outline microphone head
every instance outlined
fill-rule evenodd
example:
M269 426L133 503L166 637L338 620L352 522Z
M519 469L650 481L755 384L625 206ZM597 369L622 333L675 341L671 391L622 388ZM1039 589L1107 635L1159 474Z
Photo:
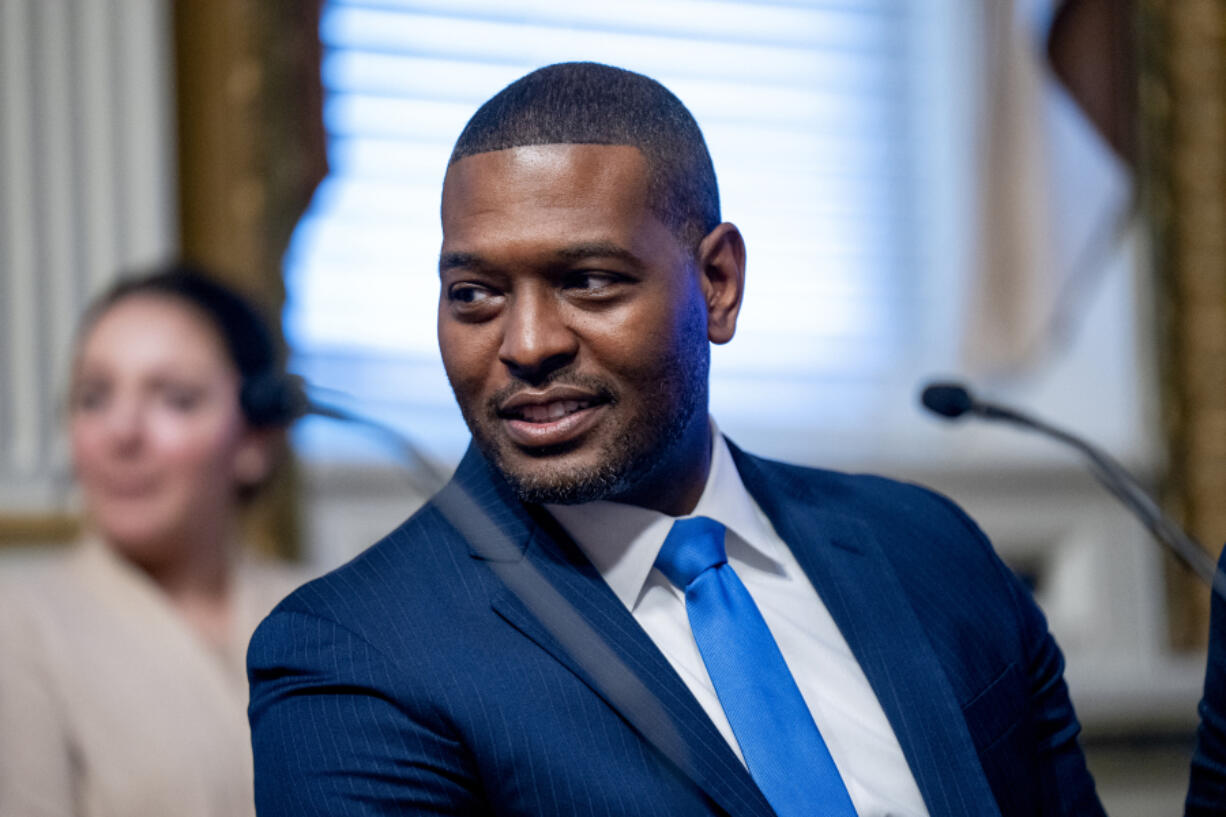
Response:
M244 378L240 392L240 402L244 415L251 424L257 428L281 426L286 426L310 412L311 404L305 389L305 382L301 377L281 371L267 371Z
M960 384L951 382L938 382L927 385L923 390L921 396L921 401L924 407L933 412L946 418L952 419L960 417L973 409L975 404L973 399L968 390Z

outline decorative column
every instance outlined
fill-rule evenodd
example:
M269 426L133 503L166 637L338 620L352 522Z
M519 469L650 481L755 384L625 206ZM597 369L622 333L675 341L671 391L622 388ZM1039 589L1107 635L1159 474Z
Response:
M180 161L179 200L183 256L218 273L258 299L272 318L277 316L284 299L281 262L293 230L326 170L320 73L319 0L179 0L174 17ZM253 508L251 537L266 548L286 555L296 550L298 529L294 498L297 481L290 462Z
M1140 0L1138 18L1141 64L1142 182L1153 231L1161 383L1169 459L1166 500L1193 536L1217 555L1226 539L1226 0ZM1168 581L1171 634L1176 647L1202 645L1208 619L1208 591L1183 568L1172 566Z

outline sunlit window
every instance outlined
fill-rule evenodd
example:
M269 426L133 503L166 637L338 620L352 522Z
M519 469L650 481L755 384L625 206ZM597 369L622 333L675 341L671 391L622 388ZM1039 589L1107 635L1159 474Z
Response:
M321 29L331 172L295 237L288 257L286 326L298 370L338 400L392 423L444 459L457 458L468 438L442 371L435 338L440 189L448 155L463 125L479 104L520 75L547 63L579 59L606 62L649 74L673 90L692 111L706 134L720 183L724 216L739 225L748 242L749 283L736 340L713 353L712 412L732 435L768 440L770 428L819 430L852 425L872 411L899 366L913 357L918 299L916 140L910 124L916 93L908 2L703 2L699 0L645 0L626 2L390 2L335 0L326 4ZM297 441L308 457L326 459L364 456L321 423L304 423Z

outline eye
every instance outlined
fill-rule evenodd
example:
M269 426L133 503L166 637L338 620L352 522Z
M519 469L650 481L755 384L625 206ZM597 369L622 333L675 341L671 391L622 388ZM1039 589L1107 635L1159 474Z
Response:
M503 293L494 287L471 281L461 281L449 285L446 290L446 296L451 313L457 319L468 322L482 321L493 317L503 301Z
M100 410L105 407L110 395L110 390L105 384L97 383L84 383L74 389L70 398L70 409L75 412L91 412Z
M199 387L176 384L164 384L160 390L160 396L164 404L176 412L187 413L195 410L203 401L203 392Z
M477 284L465 282L454 284L448 288L448 297L453 303L464 304L478 304L493 297L494 293L487 287Z
M581 293L585 295L610 295L618 286L628 280L623 276L612 272L601 270L577 270L567 274L563 282L563 288Z

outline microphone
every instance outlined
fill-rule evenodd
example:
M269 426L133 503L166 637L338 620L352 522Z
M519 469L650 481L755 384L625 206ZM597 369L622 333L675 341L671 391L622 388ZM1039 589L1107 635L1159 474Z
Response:
M924 407L931 411L948 419L954 419L960 417L968 411L972 410L975 404L968 391L959 385L951 383L933 383L925 387L921 395L921 401Z
M1087 459L1092 473L1106 489L1139 518L1153 536L1206 583L1221 599L1226 600L1226 575L1218 571L1213 560L1202 547L1161 511L1157 504L1128 471L1108 454L1075 435L1015 409L976 399L966 387L956 382L934 382L927 385L921 393L921 402L926 409L948 420L953 420L969 415L984 419L1002 421L1048 436L1074 448Z
M430 496L446 484L446 479L434 464L407 436L389 425L349 410L315 400L309 392L314 390L303 377L281 371L272 370L245 377L240 390L240 402L245 416L258 427L285 426L308 415L317 416L366 427L393 445L414 487L425 496Z

